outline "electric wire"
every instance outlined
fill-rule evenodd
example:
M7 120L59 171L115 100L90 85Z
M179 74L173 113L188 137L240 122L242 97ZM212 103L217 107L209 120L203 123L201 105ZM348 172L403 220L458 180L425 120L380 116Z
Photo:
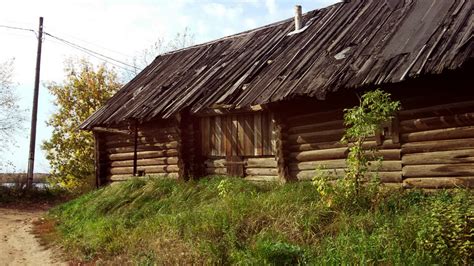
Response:
M52 38L60 43L64 44L70 47L78 50L91 56L115 66L129 72L135 73L141 69L139 68L119 60L103 54L77 44L60 37L54 35L47 32L43 32L44 35ZM0 24L0 28L5 28L15 30L27 31L32 32L36 34L35 30L31 29ZM108 48L103 48L106 49Z
M44 32L44 34L53 38L71 47L81 51L99 59L106 61L112 64L110 60L121 65L113 64L114 65L128 71L133 72L134 72L140 69L137 67L111 57L92 50L66 40L57 36L51 34L47 32Z
M5 25L0 25L0 27L10 29L17 30L28 31L36 33L35 30L26 28L17 27Z

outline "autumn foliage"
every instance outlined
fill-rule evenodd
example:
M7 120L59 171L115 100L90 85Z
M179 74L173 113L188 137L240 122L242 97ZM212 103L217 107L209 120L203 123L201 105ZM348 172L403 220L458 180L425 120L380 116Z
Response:
M53 130L51 138L43 143L42 148L47 154L47 158L51 167L51 175L50 182L72 190L85 190L93 184L94 168L94 142L92 133L78 129L80 124L106 102L121 86L115 72L104 65L95 66L91 63L84 59L66 61L65 68L66 77L62 84L52 82L47 85L49 91L55 97L54 102L57 108L56 112L50 118L47 123Z

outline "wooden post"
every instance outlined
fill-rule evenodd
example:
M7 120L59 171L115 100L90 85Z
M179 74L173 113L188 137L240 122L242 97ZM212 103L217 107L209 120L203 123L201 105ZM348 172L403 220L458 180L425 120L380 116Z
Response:
M401 143L400 142L400 122L398 114L397 114L393 117L391 127L392 140L392 143L397 144Z
M179 178L186 181L193 177L197 177L201 176L201 172L204 166L204 162L199 159L201 151L196 145L200 143L201 139L201 135L196 133L200 132L200 130L195 128L191 117L187 111L184 111L176 116L176 124L178 135L178 158ZM199 161L200 169L194 169L198 166L195 166L196 160Z
M185 131L186 123L186 119L185 114L181 113L176 115L176 129L178 133L178 145L177 149L178 153L178 180L188 180L189 176L189 155L186 151L187 147L186 142L186 129Z
M286 130L285 119L284 115L280 112L275 112L273 115L274 132L273 136L275 141L275 154L277 161L277 166L278 176L281 182L285 182L289 181L288 167L287 163L288 159L288 152L285 146L286 142L286 135L287 137Z
M101 159L102 159L100 155L101 151L101 148L100 133L96 132L93 132L95 147L95 154L94 152L95 158L95 169L96 187L98 188L103 185L101 171Z
M35 153L36 137L37 115L38 104L39 90L40 74L41 58L42 47L43 25L43 17L40 17L39 20L38 43L37 49L36 66L33 101L32 110L32 114L30 134L30 140L29 153L27 175L27 187L28 189L32 188L34 172L34 161Z
M137 176L137 156L138 138L138 125L137 121L134 121L134 130L133 128L134 134L134 146L133 163L133 176Z
M202 135L200 121L199 117L192 117L190 114L188 120L191 125L192 123L193 131L193 138L191 142L194 147L193 151L194 153L194 157L192 163L190 167L190 176L194 179L198 179L205 175L205 169L204 164L205 158L202 151Z

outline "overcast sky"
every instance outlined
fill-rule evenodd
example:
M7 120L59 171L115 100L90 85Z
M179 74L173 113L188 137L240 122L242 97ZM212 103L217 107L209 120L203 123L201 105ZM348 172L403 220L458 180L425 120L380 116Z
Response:
M293 5L301 4L304 12L320 8L338 2L337 0L225 0L216 1L210 0L90 0L13 0L0 3L0 25L18 27L37 30L39 17L44 16L44 31L121 61L131 62L132 58L151 45L159 38L169 39L188 27L195 37L195 43L201 43L285 19L293 16ZM59 82L63 81L63 62L68 57L88 57L87 55L46 36L43 45L38 123L38 129L35 166L35 172L47 172L50 168L40 147L43 140L48 139L52 130L46 126L45 122L55 109L51 98L43 84L50 81ZM37 41L34 32L7 29L0 27L0 63L13 57L15 61L14 81L21 99L20 103L22 107L31 110L35 67ZM0 153L0 159L12 161L16 171L26 171L30 127L29 122L24 125L26 129L16 136L16 146ZM91 58L97 64L98 60Z

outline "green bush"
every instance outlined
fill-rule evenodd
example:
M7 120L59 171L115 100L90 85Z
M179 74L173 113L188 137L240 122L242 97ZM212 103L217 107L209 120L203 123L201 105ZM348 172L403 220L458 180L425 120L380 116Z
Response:
M266 263L273 265L292 265L301 264L305 263L305 257L304 250L298 246L284 242L276 242L269 240L265 240L256 243L256 251L259 257Z
M452 196L445 192L425 205L427 210L426 215L421 222L417 236L417 245L429 256L436 261L440 261L444 264L450 263L467 265L473 259L474 253L474 205L466 205L467 201L473 203L472 194L465 192L460 192Z

